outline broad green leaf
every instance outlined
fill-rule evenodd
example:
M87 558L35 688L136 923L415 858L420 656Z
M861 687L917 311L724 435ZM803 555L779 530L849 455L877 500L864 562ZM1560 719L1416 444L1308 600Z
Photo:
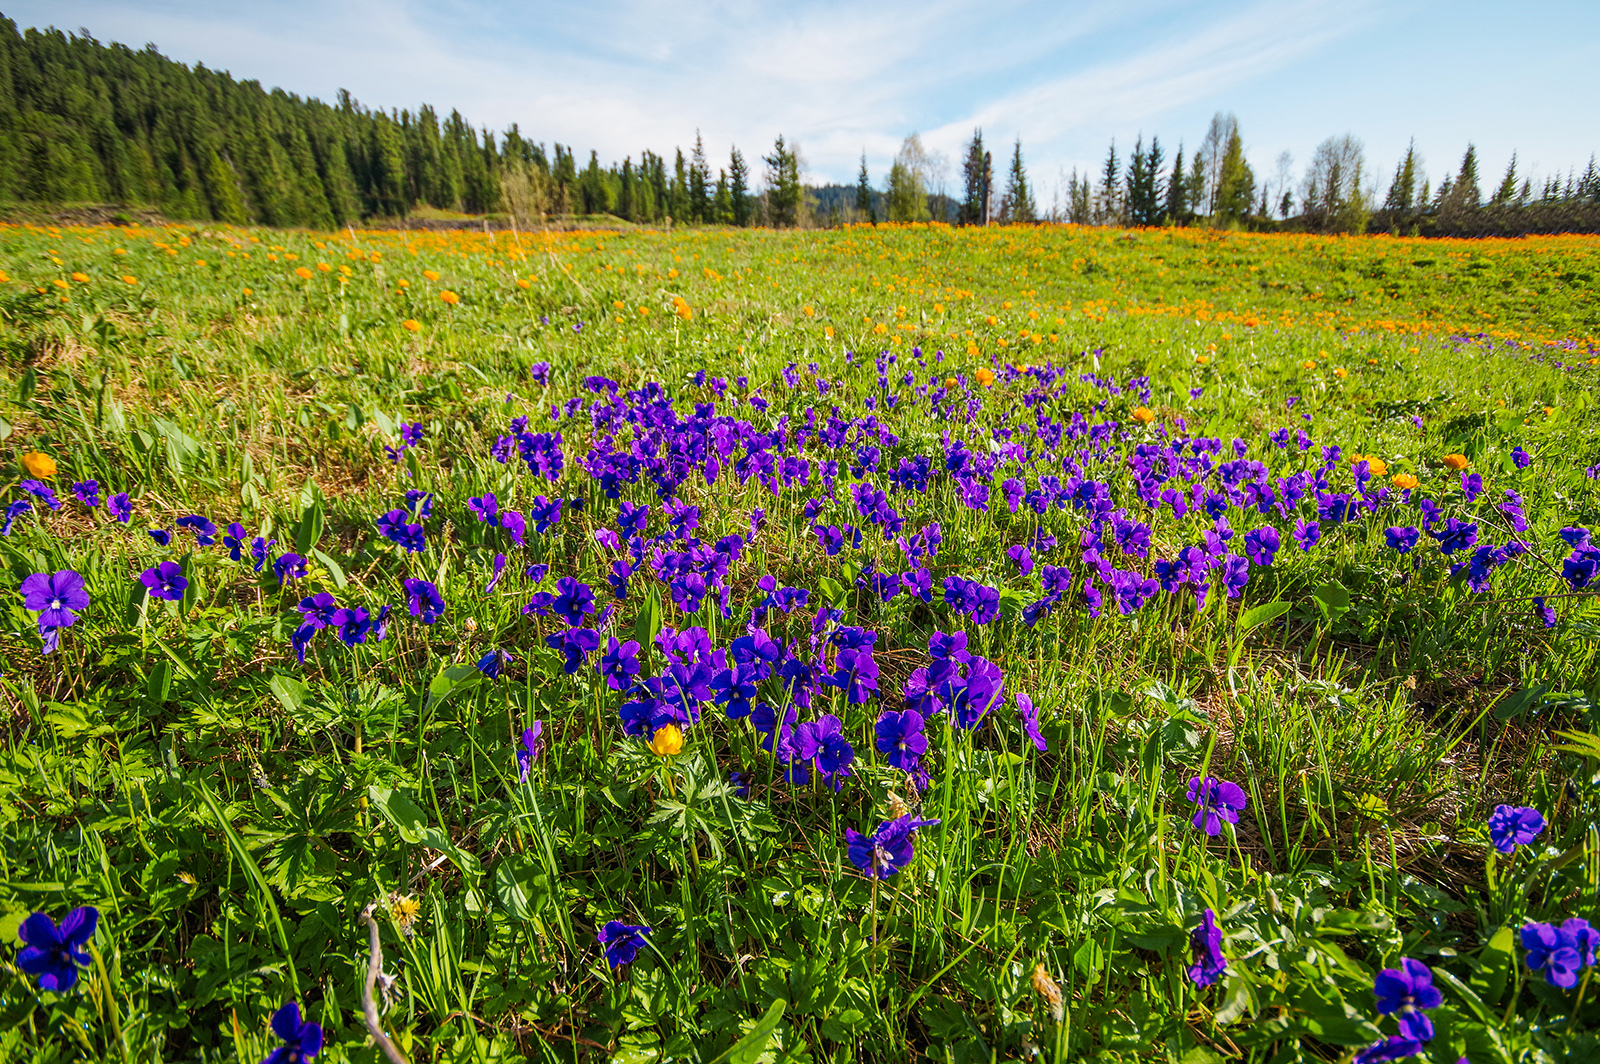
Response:
M1257 606L1243 612L1239 615L1238 625L1240 632L1248 632L1281 616L1290 610L1292 604L1286 601L1279 600Z

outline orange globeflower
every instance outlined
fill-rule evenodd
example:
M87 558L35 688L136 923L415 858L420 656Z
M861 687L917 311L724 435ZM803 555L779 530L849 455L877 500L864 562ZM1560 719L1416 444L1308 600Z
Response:
M1195 362L1201 365L1205 365L1209 364L1210 359L1208 355L1204 354L1198 354L1195 358Z
M332 268L328 263L322 262L317 263L317 269L322 272L331 272Z
M944 385L947 389L953 389L957 387L959 383L956 377L950 377L945 380Z
M1302 369L1309 370L1313 369L1316 363L1312 360L1305 360L1302 364Z
M402 278L397 281L397 285L401 290L408 288L410 284L409 280Z
M995 383L996 377L994 373L986 367L980 367L975 372L975 378L980 385L984 387L990 387Z
M413 319L407 319L401 322L402 328L410 332L419 332L422 327L420 323Z
M1403 490L1415 489L1419 484L1418 478L1410 474L1401 473L1396 475L1392 480L1392 484L1396 489Z
M669 723L657 729L647 746L650 751L660 758L678 754L683 749L684 739L681 729L675 724Z
M296 275L303 279L309 279L313 277L313 273L310 269L303 267L297 267L295 271Z
M1443 455L1442 460L1443 464L1449 468L1457 471L1465 469L1469 464L1468 460L1464 455L1457 453Z
M430 270L423 270L423 276L430 281L437 281L440 276L436 271Z
M80 272L75 272L71 274L72 280L82 283L87 283L91 280L87 274Z
M1352 458L1352 465L1357 461L1366 460L1371 474L1376 477L1381 477L1387 475L1387 463L1379 457L1357 455Z
M33 477L48 478L55 476L57 469L57 465L53 458L41 452L36 451L27 453L21 456L21 463Z
M440 292L440 297L445 303L453 306L459 303L460 298L458 294L450 290L444 290Z
M1341 379L1347 378L1347 370L1343 367L1339 367L1334 370L1335 376Z
M1143 424L1148 424L1154 421L1156 417L1155 413L1146 407L1140 406L1131 411L1131 416L1136 420Z
M529 281L525 279L518 279L516 282L517 286L522 289L529 289L531 285Z
M685 301L680 301L676 304L675 311L676 315L685 321L692 320L693 314L692 308Z
M125 275L120 278L125 284L133 285L137 283L137 278L131 275Z

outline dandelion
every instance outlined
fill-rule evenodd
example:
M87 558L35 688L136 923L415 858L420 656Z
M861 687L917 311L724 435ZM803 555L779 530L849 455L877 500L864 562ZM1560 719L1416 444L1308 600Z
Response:
M58 927L47 913L35 912L22 922L17 933L26 946L17 955L17 965L25 974L37 976L40 989L63 992L75 985L79 977L78 968L89 966L90 958L83 949L95 935L99 913L93 906L83 906L69 912Z
M323 1032L319 1024L302 1021L298 1004L292 1000L284 1003L274 1014L271 1020L271 1030L285 1043L274 1049L261 1064L296 1064L313 1059L321 1052L323 1045Z
M20 461L32 477L49 478L56 476L57 471L57 464L51 456L37 451L22 454Z
M1542 814L1532 807L1518 807L1502 804L1496 807L1488 821L1490 836L1495 849L1502 854L1512 854L1518 846L1530 844L1545 828L1546 822Z
M399 926L402 933L410 937L413 932L413 927L421 912L421 905L419 900L407 894L397 894L391 896L389 909L392 917Z

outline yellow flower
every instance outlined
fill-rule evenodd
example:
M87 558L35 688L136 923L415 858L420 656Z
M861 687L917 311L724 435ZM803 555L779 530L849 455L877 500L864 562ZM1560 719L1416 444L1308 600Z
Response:
M947 389L953 389L957 387L959 383L956 377L950 377L945 380L944 385Z
M297 267L295 271L296 275L303 279L309 279L313 277L313 273L310 269L303 267Z
M422 327L420 323L413 319L407 319L401 322L402 328L410 332L419 332Z
M1464 455L1457 453L1443 455L1442 460L1443 464L1449 468L1457 471L1465 469L1469 464L1468 460Z
M460 298L458 294L449 290L445 290L440 292L440 297L445 303L453 306L459 303Z
M1392 484L1397 490L1406 490L1415 489L1419 484L1418 478L1410 474L1401 473L1393 477Z
M32 476L42 478L50 478L56 475L57 465L53 458L41 452L28 452L20 457L23 465Z
M332 268L328 263L322 262L317 263L317 270L323 272L331 272Z
M684 739L682 732L676 724L668 723L657 730L648 744L648 748L658 757L665 757L677 754L683 749Z
M1343 367L1339 367L1334 370L1335 376L1341 379L1347 378L1347 370Z
M612 304L613 308L617 310L622 310L625 306L624 302L620 300L614 300Z
M1202 365L1208 365L1210 360L1209 355L1205 354L1198 354L1195 358L1195 363Z
M975 372L975 377L978 383L984 387L991 387L995 382L996 378L994 373L986 367L980 367Z
M1313 369L1315 366L1315 362L1309 359L1302 362L1302 369L1309 370Z
M986 317L986 324L990 326L995 326L997 323L997 318L992 315Z
M815 312L813 307L809 305L805 305L802 309L804 314L809 317L814 316Z
M436 271L430 270L423 270L423 276L430 281L437 281L440 276Z
M249 297L253 295L253 289L247 287L242 289L242 293L244 297Z
M1143 424L1148 424L1154 421L1156 417L1153 411L1143 406L1138 406L1131 412L1131 416L1136 420Z
M420 901L409 895L393 895L390 907L391 914L402 931L409 935L413 925L420 914L421 908Z

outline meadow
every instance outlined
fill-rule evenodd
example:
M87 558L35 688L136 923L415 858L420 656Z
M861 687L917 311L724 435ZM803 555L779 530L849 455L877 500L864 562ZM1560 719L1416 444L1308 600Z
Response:
M0 642L0 1061L666 1061L1025 1060L1533 1062L1600 1058L1600 992L1592 992L1600 868L1600 438L1592 429L1600 383L1600 239L1426 240L1080 228L853 227L831 231L431 232L0 226L0 432L9 466L0 549L12 580Z

